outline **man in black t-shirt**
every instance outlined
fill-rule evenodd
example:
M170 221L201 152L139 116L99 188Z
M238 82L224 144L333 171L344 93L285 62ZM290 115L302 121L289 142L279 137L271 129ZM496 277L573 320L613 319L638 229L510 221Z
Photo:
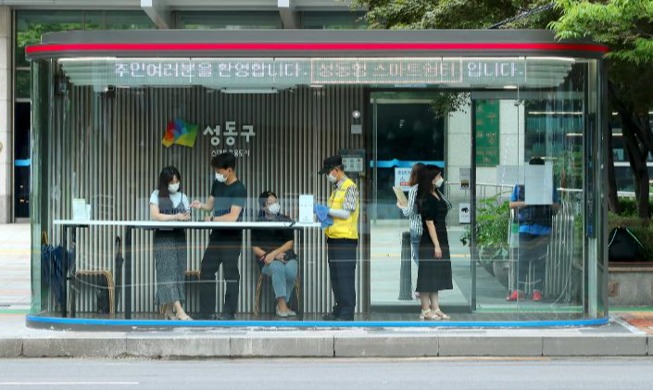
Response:
M213 229L209 237L209 243L201 263L200 280L200 311L198 319L212 319L215 312L216 304L215 300L216 290L215 276L221 264L223 265L223 272L226 289L222 311L221 320L233 320L237 309L240 277L238 266L242 243L242 229ZM244 207L246 202L246 189L243 183L237 179L235 168L236 159L232 153L223 153L214 157L211 161L211 165L215 172L215 177L208 200L204 204L196 200L192 202L191 207L211 212L204 220L210 222L232 222L241 221Z

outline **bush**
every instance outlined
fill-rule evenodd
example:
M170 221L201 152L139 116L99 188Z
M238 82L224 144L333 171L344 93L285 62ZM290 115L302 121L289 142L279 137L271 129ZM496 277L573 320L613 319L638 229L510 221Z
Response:
M619 216L628 216L637 217L638 215L636 199L628 197L629 198L623 197L619 197L619 205L621 209ZM653 198L649 204L650 210L653 210Z

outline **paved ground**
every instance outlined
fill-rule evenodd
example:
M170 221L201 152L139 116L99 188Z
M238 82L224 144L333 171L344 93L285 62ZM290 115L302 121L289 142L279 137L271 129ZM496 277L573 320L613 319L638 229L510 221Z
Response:
M611 314L610 323L606 325L580 328L489 328L485 327L379 328L326 328L314 329L254 327L230 328L187 328L123 331L68 331L33 329L25 327L25 315L29 312L30 292L29 262L30 244L29 225L25 224L0 225L0 357L129 357L134 356L148 358L173 357L192 358L201 357L312 356L316 357L425 356L642 356L653 355L653 308L619 308Z

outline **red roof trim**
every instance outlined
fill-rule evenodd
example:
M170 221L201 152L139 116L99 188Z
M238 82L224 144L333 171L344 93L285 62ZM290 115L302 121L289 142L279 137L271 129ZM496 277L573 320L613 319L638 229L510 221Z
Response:
M301 43L85 43L45 44L33 45L26 48L26 54L72 52L135 52L188 51L192 52L213 51L283 51L287 52L298 51L405 51L409 50L420 51L455 51L476 50L503 51L507 50L524 51L579 51L607 53L609 49L605 46L597 44L567 43L409 43L382 43L372 42L358 43L344 42L320 43L305 42Z

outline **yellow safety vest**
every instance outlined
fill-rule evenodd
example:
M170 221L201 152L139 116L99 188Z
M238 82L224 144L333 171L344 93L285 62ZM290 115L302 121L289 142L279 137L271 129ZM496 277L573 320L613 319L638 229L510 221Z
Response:
M358 239L358 232L357 228L359 212L359 205L357 199L355 211L350 212L350 217L346 219L333 218L334 222L333 225L325 229L325 233L328 238L348 239ZM351 179L346 178L342 185L334 189L329 199L328 207L334 209L342 209L345 200L345 196L348 188L352 186L356 188L355 184Z

